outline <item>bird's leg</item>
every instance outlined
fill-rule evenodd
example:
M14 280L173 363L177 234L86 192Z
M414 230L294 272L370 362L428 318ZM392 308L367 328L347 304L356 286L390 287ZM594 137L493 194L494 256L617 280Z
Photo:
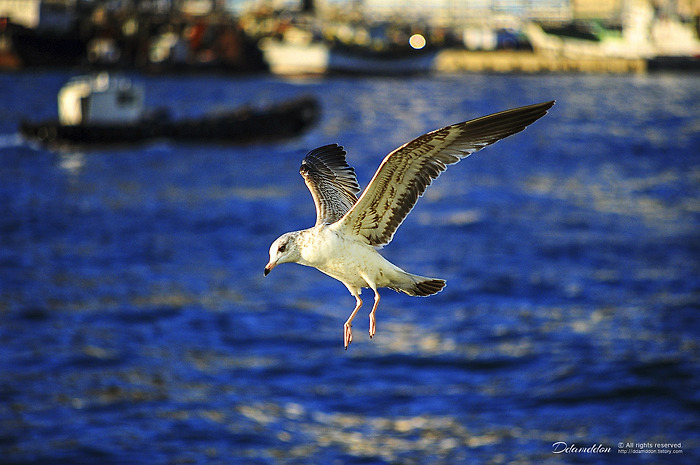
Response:
M344 324L344 347L347 351L348 346L352 340L352 321L358 311L361 307L363 303L359 295L355 295L356 301L356 305L353 311L350 316Z
M374 292L374 304L372 309L369 315L369 336L371 339L375 335L376 329L376 321L375 314L380 300L380 296L376 289Z

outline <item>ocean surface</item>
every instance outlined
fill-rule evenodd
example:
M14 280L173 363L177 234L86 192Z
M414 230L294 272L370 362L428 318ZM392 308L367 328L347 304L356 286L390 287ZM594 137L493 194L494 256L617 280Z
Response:
M56 117L56 91L72 76L67 72L0 74L0 464L409 464L700 463L700 84L697 75L461 75L402 79L341 77L299 80L226 76L136 77L146 84L148 107L168 106L176 116L194 116L247 103L270 103L302 94L316 95L324 109L320 122L305 135L287 141L242 145L179 144L163 141L137 146L49 150L18 136L18 122ZM302 157L313 147L335 142L344 145L364 187L386 153L424 132L485 114L551 99L558 101L549 114L526 130L453 166L430 187L382 255L410 272L447 279L445 291L429 298L415 298L384 289L377 315L377 336L368 339L367 306L354 321L354 343L343 351L342 325L355 303L342 284L310 268L284 264L263 278L269 244L282 233L314 224L314 205L298 171Z

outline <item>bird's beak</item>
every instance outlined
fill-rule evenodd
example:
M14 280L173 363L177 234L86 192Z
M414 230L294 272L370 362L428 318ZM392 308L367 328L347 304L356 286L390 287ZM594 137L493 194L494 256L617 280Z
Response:
M264 276L267 276L270 272L276 265L275 263L269 262L265 267L264 272Z

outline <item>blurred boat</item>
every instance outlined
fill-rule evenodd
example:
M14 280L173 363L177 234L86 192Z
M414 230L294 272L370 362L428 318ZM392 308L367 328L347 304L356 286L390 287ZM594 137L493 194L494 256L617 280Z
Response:
M259 46L263 54L264 59L273 74L282 75L311 75L324 74L328 72L330 51L327 45L321 42L314 42L302 43L266 38L259 42Z
M571 24L564 27L543 27L533 23L528 25L526 31L535 51L549 55L571 58L622 58L646 60L650 68L661 68L665 65L674 68L700 69L700 41L692 25L683 23L671 17L658 17L651 4L643 0L631 0L625 4L621 31L607 29L598 24Z
M20 131L24 137L47 145L76 144L100 145L137 143L154 139L207 142L247 142L294 137L310 127L320 116L320 106L314 97L305 96L262 108L244 107L228 111L205 115L199 118L172 119L165 108L148 113L144 109L144 87L124 77L113 77L105 73L94 76L85 76L72 79L58 93L58 105L59 119L41 122L22 121Z
M432 49L419 50L407 47L401 50L375 50L365 47L328 44L321 42L312 42L304 44L282 41L274 39L266 39L261 42L260 47L271 72L281 75L337 74L379 75L394 76L423 74L432 72L437 51Z
M330 49L328 69L330 73L371 75L400 76L426 74L432 72L437 51L431 48L415 49L408 47L396 49L377 51L361 47L353 47L336 45Z
M267 37L260 40L259 46L271 72L282 75L333 74L376 75L396 76L425 74L433 71L437 49L429 43L422 34L403 30L390 34L391 29L401 29L392 24L381 24L373 26L358 24L352 26L345 24L313 32L313 26L291 27L278 37Z

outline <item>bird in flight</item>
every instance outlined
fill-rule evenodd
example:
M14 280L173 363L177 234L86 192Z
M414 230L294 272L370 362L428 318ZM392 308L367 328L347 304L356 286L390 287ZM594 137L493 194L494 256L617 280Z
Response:
M343 147L336 144L326 145L310 151L302 161L300 172L313 198L316 209L316 224L311 228L285 233L273 242L269 251L269 261L263 270L266 276L278 264L291 262L313 267L343 283L356 300L355 308L344 324L344 346L346 351L352 340L352 322L363 303L360 296L362 288L370 288L374 293L374 304L369 315L369 337L374 337L376 330L376 312L380 299L378 288L386 287L413 296L429 296L441 291L446 284L445 280L420 276L406 272L383 257L376 250L390 243L396 231L429 185L450 165L499 140L519 132L546 114L555 102L551 101L508 110L442 128L420 136L395 150L385 157L369 184L358 199L360 189L354 169L348 165Z

